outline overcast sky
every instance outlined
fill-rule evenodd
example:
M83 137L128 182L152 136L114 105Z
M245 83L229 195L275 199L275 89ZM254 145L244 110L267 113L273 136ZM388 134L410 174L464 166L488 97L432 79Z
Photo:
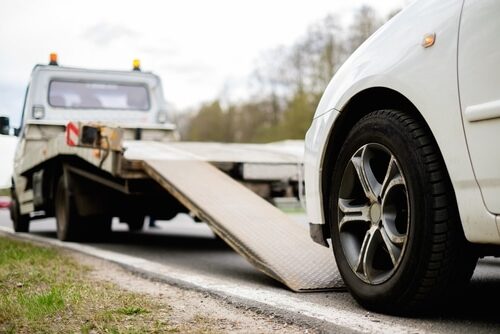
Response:
M332 13L347 23L355 10L365 3L371 4L383 17L393 10L405 6L410 0L267 0L237 1L233 0L133 1L126 0L108 1L103 0L67 1L35 0L27 1L3 1L0 12L0 115L7 114L13 118L12 123L17 124L24 94L31 70L36 63L48 63L49 52L58 52L60 65L105 69L128 70L134 58L140 58L143 70L155 72L162 78L166 99L180 110L196 106L203 102L217 97L224 90L230 94L240 95L244 93L248 78L255 66L256 61L263 52L281 45L289 45L306 32L307 26Z

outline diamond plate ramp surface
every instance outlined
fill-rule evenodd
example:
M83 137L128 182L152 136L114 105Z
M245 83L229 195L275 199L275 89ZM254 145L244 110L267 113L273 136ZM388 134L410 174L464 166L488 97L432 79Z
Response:
M144 160L143 165L146 172L185 205L210 225L220 237L258 269L286 285L294 291L306 291L343 289L344 285L339 273L331 250L315 243L311 240L307 229L290 219L287 215L207 162L173 157L167 160Z

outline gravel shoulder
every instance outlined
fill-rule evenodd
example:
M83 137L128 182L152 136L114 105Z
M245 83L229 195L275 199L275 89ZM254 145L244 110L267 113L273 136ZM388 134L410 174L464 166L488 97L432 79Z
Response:
M89 274L91 279L111 283L124 290L145 295L164 306L170 309L168 322L181 332L195 332L238 333L318 333L319 331L313 328L309 328L286 322L284 319L266 314L260 314L254 310L235 306L230 303L207 294L185 289L165 283L151 280L131 273L115 264L78 253L69 251L64 252L81 264L90 268Z

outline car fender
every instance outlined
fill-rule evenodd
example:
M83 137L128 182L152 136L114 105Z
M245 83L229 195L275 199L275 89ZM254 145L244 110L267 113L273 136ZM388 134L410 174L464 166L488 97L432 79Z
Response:
M335 129L339 114L343 112L357 112L346 108L349 102L361 92L377 87L393 90L411 102L423 118L434 136L444 159L457 199L461 220L468 241L483 243L500 243L500 238L494 215L486 211L471 165L464 134L459 101L457 82L457 42L462 2L451 0L420 0L411 4L413 11L406 10L397 15L371 37L350 57L333 78L324 93L316 111L313 123L306 137L306 162L310 167L306 167L306 180L310 189L306 188L311 222L325 223L322 205L322 173L325 160L329 158L325 149L330 138L331 131ZM435 34L435 45L426 48L421 45L425 37ZM407 22L417 22L411 25Z

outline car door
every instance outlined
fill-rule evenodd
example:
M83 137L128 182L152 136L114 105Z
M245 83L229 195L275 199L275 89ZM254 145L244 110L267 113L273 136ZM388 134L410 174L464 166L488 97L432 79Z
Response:
M500 38L500 0L465 0L461 20L458 54L458 80L464 129L474 172L482 193L484 202L489 212L500 213Z

